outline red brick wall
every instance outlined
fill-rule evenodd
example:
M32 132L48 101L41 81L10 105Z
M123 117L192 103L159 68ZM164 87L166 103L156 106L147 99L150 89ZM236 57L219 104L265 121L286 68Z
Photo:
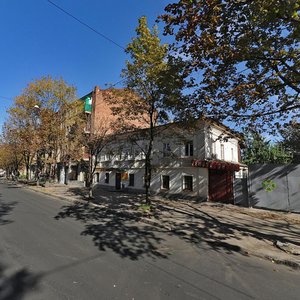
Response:
M92 99L92 122L93 130L96 131L100 128L104 126L108 126L110 129L108 133L115 133L118 129L119 128L115 125L111 125L111 123L116 121L117 120L117 116L113 115L112 111L110 107L111 107L107 102L105 94L107 95L108 90L101 90L97 85L94 89ZM142 123L137 121L133 121L134 126L145 127L149 126L145 123L143 126ZM122 100L120 98L120 105Z

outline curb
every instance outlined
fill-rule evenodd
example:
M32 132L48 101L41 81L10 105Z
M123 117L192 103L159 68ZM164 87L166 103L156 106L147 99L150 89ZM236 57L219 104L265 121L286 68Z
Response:
M265 254L264 258L269 260L277 264L284 265L288 266L294 269L295 270L300 270L300 262L296 262L291 260L285 259L280 259L272 256L266 255Z
M240 253L250 256L251 255L260 258L268 260L279 265L284 265L292 268L295 270L300 270L300 262L292 260L280 258L276 257L276 256L260 253L246 249L246 248L240 246ZM24 185L20 185L20 186L35 192L50 196L66 201L70 203L78 202L83 204L87 203L95 207L101 207L100 205L86 200L78 199L75 200L70 197L61 196L56 194L52 194L45 191L33 189L29 187ZM152 226L158 227L167 231L173 231L172 227L166 226L162 224L158 221L144 217L141 217L137 219L139 221ZM198 217L195 214L184 210L162 204L158 204L158 208L160 206L170 210L196 217ZM129 216L133 214L130 211L125 213ZM207 243L212 241L202 240ZM184 232L181 233L185 234Z
M34 189L29 187L25 185L26 186L21 186L31 191L42 194L49 196L54 197L58 199L66 201L71 203L78 202L79 202L83 204L89 203L91 205L95 206L99 206L99 205L94 203L90 201L79 199L74 199L71 197L63 196L55 194L54 194L41 190Z

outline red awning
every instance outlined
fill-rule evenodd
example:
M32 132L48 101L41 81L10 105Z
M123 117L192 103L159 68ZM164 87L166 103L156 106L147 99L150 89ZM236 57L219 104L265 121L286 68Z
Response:
M232 171L239 171L240 169L240 165L238 164L222 161L212 160L213 161L199 160L193 160L192 162L192 166L195 167L199 167L217 170Z

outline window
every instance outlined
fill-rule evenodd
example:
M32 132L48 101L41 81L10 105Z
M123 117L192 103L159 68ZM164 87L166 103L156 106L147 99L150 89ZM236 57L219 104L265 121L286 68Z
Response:
M212 154L216 155L216 143L214 140L212 143Z
M193 191L193 176L183 176L183 190Z
M129 174L129 186L134 186L134 174Z
M108 161L112 159L113 155L113 152L111 150L107 150L104 155L104 160Z
M120 148L118 151L118 160L122 160L123 158L123 148Z
M221 160L224 160L224 146L225 145L221 144Z
M231 150L231 160L234 161L234 151L232 147Z
M127 159L130 160L134 159L134 149L132 148L130 148L128 149L126 155L127 153Z
M169 190L170 184L170 177L167 175L162 175L162 189L164 189Z
M185 146L185 156L193 156L193 143L194 142L190 141L186 143Z
M109 173L105 173L105 183L108 184L109 184Z
M95 177L97 177L95 179L98 184L100 180L100 174L99 173L95 173Z
M171 152L170 144L168 143L163 143L163 156L166 157L170 156Z

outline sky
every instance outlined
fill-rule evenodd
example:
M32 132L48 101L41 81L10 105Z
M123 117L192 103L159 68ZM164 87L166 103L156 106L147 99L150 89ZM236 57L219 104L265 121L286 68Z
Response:
M14 97L19 96L29 83L44 76L50 75L54 78L63 78L67 83L76 87L78 98L90 92L97 85L105 90L107 84L114 84L121 80L120 74L127 58L124 49L135 35L135 29L138 24L138 18L144 15L148 18L149 26L154 25L157 16L163 13L164 7L174 1L166 0L120 0L110 1L88 0L50 0L55 4L94 29L101 34L112 40L115 44L100 36L57 8L47 0L0 0L0 36L1 40L0 55L0 129L7 117L6 111L13 103ZM166 38L161 35L162 41L169 42Z

